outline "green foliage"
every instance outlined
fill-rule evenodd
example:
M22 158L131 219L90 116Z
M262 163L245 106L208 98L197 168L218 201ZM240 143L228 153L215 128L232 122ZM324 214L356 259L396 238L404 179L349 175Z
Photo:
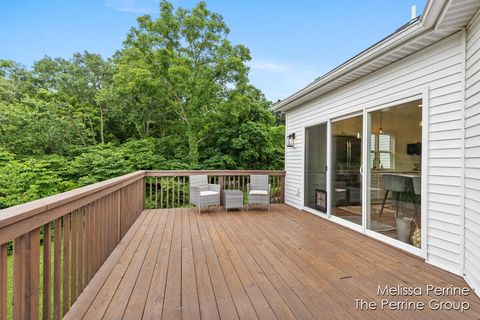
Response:
M77 187L76 183L62 177L62 168L66 167L64 158L53 155L43 158L30 158L26 160L12 160L0 167L0 208L4 208L66 191Z
M76 53L69 59L45 57L35 62L31 69L9 60L0 60L0 209L141 169L283 169L284 133L284 115L271 113L270 103L260 91L249 83L247 62L251 59L249 50L242 45L234 45L228 39L229 29L221 15L208 10L205 3L201 2L191 9L175 8L167 1L160 1L160 17L141 16L126 37L123 47L109 60L90 52Z

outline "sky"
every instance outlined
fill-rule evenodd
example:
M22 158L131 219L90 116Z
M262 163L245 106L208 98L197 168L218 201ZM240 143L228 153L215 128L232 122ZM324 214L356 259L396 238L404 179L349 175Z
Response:
M251 83L263 91L267 98L273 101L283 99L301 89L316 78L327 72L389 34L410 20L412 4L417 6L417 14L420 15L425 5L426 0L260 0L206 0L207 8L221 14L231 31L228 37L233 44L242 44L250 49L252 59L249 63ZM0 59L10 59L28 66L45 56L69 58L76 52L86 51L99 53L106 59L121 47L129 28L136 25L136 17L146 14L158 17L158 0L24 0L18 1L0 0ZM191 8L199 1L195 0L172 0L176 7Z

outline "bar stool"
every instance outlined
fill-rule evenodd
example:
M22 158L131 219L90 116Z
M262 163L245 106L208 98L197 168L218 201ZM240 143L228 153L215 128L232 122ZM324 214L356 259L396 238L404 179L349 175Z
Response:
M408 191L408 185L410 178L398 175L388 174L382 174L383 187L385 190L385 194L382 202L382 206L380 212L380 216L382 215L386 200L388 196L389 191L396 193L396 216L398 216L399 210L399 200L400 194L403 202L403 194Z
M413 189L414 193L413 200L415 208L415 214L417 217L418 219L418 205L415 198L416 195L421 195L421 177L419 176L417 177L412 177Z

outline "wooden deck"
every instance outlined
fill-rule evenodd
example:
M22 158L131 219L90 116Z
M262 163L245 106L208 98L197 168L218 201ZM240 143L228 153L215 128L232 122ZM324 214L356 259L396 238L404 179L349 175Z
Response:
M365 299L379 302L382 297L377 296L377 285L424 287L428 284L439 286L467 286L463 279L429 265L417 258L355 232L313 215L280 204L272 206L270 212L263 210L218 212L206 211L199 215L190 209L161 209L144 211L119 244L66 315L70 319L257 319L480 319L480 301L473 292L467 297L440 297L439 300L462 301L470 302L470 309L462 313L455 311L430 311L427 305L426 311L394 311L390 310L360 311L355 309L354 299ZM427 301L431 299L425 295L417 297L385 297L392 301Z

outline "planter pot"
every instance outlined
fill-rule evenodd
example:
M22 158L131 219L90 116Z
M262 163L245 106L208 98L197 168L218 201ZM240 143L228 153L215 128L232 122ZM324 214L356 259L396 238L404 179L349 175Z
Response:
M411 230L411 222L413 220L409 217L398 217L400 218L396 218L397 238L399 240L405 243L409 243L409 239Z

